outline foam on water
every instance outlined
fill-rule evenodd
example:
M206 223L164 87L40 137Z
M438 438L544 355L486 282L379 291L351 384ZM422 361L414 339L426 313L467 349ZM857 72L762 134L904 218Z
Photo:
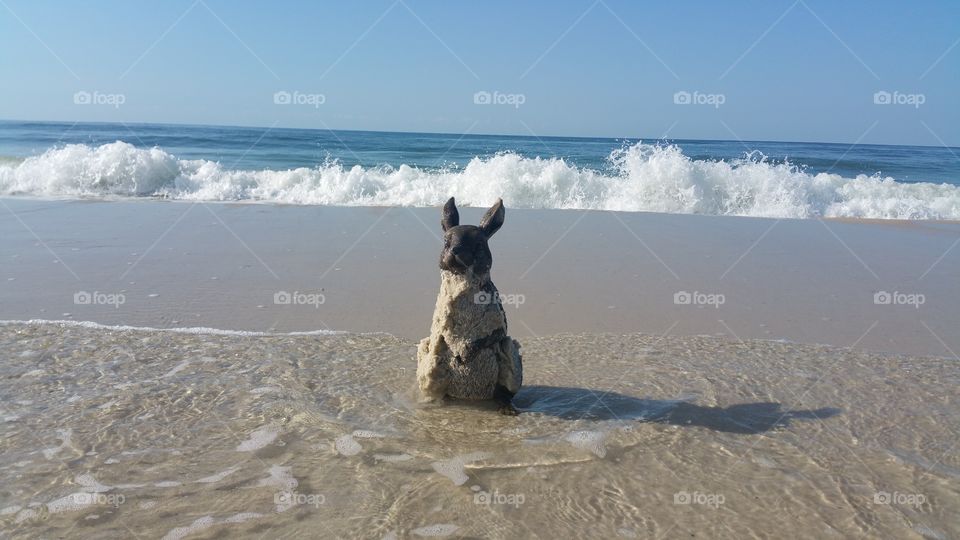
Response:
M596 431L576 431L567 435L564 439L575 447L592 453L601 458L606 456L607 450L604 443L607 434Z
M465 455L456 456L448 460L433 462L431 465L436 472L450 479L456 485L460 486L467 482L469 478L466 472L466 468L467 464L477 461L489 458L490 454L483 452L475 452Z
M186 526L174 528L163 537L163 540L180 540L196 533L214 526L218 523L212 516L205 516L195 520L190 524ZM224 519L219 522L221 524L231 524L242 523L249 520L263 517L263 514L251 512L244 512L235 514Z
M286 466L273 465L268 470L269 476L260 480L258 486L265 486L277 489L283 491L290 491L296 488L299 484L298 480L294 477L291 471L292 467Z
M346 167L334 159L316 167L281 170L232 170L210 160L182 160L159 148L144 149L119 141L98 146L68 144L18 162L0 163L0 194L48 197L150 197L202 201L250 201L343 206L437 206L453 193L464 206L487 206L501 195L511 207L613 210L793 218L836 217L891 219L960 219L960 187L947 184L901 183L889 177L858 175L853 179L830 173L812 174L790 163L774 163L757 156L731 161L690 159L678 146L637 144L612 151L603 170L579 167L559 158L531 158L508 152L471 160L464 168L430 169L408 166Z
M347 434L335 439L334 446L337 453L344 456L352 456L357 454L362 451L362 447L354 438L352 434Z
M278 436L280 432L277 427L267 425L249 434L248 439L241 442L236 448L237 451L244 452L255 451L263 448L272 443Z
M233 336L292 336L296 335L315 336L343 334L343 331L322 330L282 333L219 329L204 327L188 327L162 328L120 325L106 325L89 321L59 320L31 319L29 320L0 320L0 326L27 324L32 325L48 325L66 327L76 327L103 330L151 332L167 332L185 334ZM173 371L167 373L164 377L171 376L180 370L186 367L187 363L175 367Z
M460 528L456 525L452 524L435 524L417 528L411 531L411 534L423 537L445 537L453 534Z
M213 516L205 516L197 519L188 526L173 528L168 534L163 537L163 540L179 540L192 534L208 528L214 525L215 522Z

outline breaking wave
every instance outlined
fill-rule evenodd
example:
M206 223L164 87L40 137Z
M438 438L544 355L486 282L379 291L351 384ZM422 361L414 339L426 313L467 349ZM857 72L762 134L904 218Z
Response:
M858 175L855 179L829 173L812 174L791 163L772 163L761 157L729 161L690 159L675 145L636 144L612 151L603 170L575 166L562 158L525 157L512 152L474 158L463 168L430 169L407 165L366 167L329 161L315 167L283 170L231 170L214 161L180 159L160 148L141 148L119 141L98 146L72 144L50 149L43 154L16 161L0 159L0 195L17 196L96 198L149 197L198 201L250 201L313 205L362 206L436 206L454 194L462 206L487 206L500 196L514 208L584 209L793 218L838 217L888 219L960 219L960 187L947 184L903 183L888 177Z

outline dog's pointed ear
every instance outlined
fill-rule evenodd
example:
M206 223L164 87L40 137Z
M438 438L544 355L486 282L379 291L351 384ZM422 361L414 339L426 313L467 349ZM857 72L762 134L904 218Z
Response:
M504 205L503 207L502 199L498 199L498 201L485 213L480 222L479 228L482 230L487 237L491 237L494 233L498 231L503 224L505 215Z
M451 197L445 204L442 211L441 225L444 232L451 228L459 225L459 214L456 206L454 197Z

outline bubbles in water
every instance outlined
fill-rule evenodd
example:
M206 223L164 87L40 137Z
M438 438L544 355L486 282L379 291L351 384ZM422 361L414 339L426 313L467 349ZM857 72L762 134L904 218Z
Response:
M163 540L180 540L198 531L208 528L214 524L214 520L212 516L205 516L197 519L188 526L175 528L163 537Z
M239 467L235 466L226 470L197 480L196 482L201 483L213 483L218 482L222 480L228 476L239 470Z
M568 434L564 439L575 447L582 450L588 451L600 457L605 457L607 450L604 442L606 438L606 434L595 431L576 431Z
M279 436L279 429L274 426L264 426L250 434L248 439L240 443L236 448L237 451L246 452L258 450L265 447L274 441Z
M347 434L336 439L334 443L335 449L338 454L346 456L352 456L357 454L362 451L362 446L355 440L351 434Z
M483 452L474 452L469 454L458 456L446 461L440 461L432 463L433 469L442 475L447 477L453 481L455 485L462 485L469 479L465 469L465 465L472 462L489 458L490 454Z
M458 526L451 524L435 524L411 530L411 534L424 537L445 537L454 534L459 528Z

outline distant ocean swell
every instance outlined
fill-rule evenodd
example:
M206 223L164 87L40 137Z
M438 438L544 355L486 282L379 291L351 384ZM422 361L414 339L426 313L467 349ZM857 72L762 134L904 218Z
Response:
M527 158L510 152L471 160L465 167L454 169L426 169L408 166L346 167L334 160L315 167L284 170L232 170L214 161L180 159L160 148L142 149L121 141L95 146L71 143L22 160L0 159L0 195L15 196L97 198L154 197L180 200L272 202L294 204L352 206L437 206L454 194L462 205L484 206L501 196L513 207L606 210L793 218L838 217L889 219L960 219L960 187L944 184L895 182L892 178L860 175L852 179L829 173L810 174L790 163L773 163L763 160L693 160L683 154L679 147L638 144L613 151L607 158L608 166L602 170L578 167L558 158Z

